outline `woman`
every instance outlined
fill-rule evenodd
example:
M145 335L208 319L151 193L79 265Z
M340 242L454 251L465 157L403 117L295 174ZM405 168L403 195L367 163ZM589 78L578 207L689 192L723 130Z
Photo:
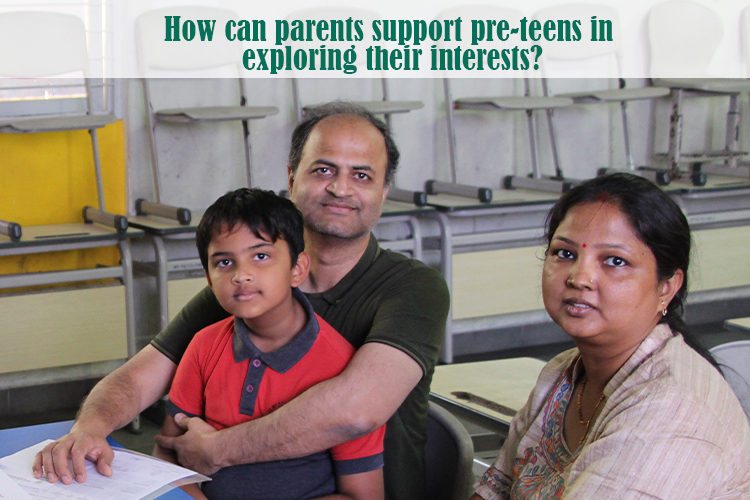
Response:
M479 481L473 500L488 499L750 499L750 428L738 401L707 353L686 337L686 327L680 316L686 293L691 233L686 219L674 201L648 180L629 174L614 174L593 179L567 192L548 215L542 289L545 307L551 317L573 340L577 348L560 354L546 365L526 405L512 421L509 437L495 462Z

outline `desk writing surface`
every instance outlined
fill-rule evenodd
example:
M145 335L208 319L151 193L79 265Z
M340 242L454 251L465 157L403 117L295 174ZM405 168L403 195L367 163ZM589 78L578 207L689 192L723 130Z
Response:
M174 234L195 233L198 225L205 211L191 211L191 219L190 223L186 225L182 225L177 221L172 219L151 215L143 215L129 216L128 221L129 225L137 228L143 229L146 233L159 235L161 236Z
M457 406L467 407L478 413L509 422L511 417L456 397L453 392L467 392L517 411L525 404L531 391L535 385L539 374L546 362L533 358L510 358L510 359L443 365L436 367L430 390L434 394Z
M524 189L493 189L492 201L487 203L480 202L478 199L446 194L441 194L427 195L427 204L436 208L441 211L451 212L465 210L494 208L502 206L508 206L534 204L542 204L546 203L553 204L560 196L560 194L541 191L536 191Z
M382 217L387 219L388 216L407 215L412 215L435 209L432 207L420 207L412 203L403 202L389 199L386 199L383 206L382 213Z
M72 420L45 424L23 427L0 430L0 457L5 457L47 439L56 439L64 435L69 432L74 422ZM181 500L185 499L189 500L191 497L178 488L176 488L165 493L158 497L158 500ZM109 439L111 445L117 446L117 443Z
M750 317L741 318L731 319L725 321L724 326L730 329L742 331L750 333Z
M8 236L0 234L0 249L8 249L39 246L65 244L73 244L95 242L104 242L111 241L114 245L119 239L141 236L144 232L129 228L125 233L119 233L113 228L93 223L75 223L29 226L22 226L22 238L16 242L12 242Z

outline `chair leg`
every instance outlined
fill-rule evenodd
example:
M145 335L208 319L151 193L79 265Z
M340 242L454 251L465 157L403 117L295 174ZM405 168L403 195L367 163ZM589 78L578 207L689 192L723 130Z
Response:
M90 129L89 131L92 144L93 157L95 166L96 181L97 185L98 207L101 211L106 211L104 197L103 185L101 168L97 134L96 129Z
M250 136L249 124L247 120L242 121L243 132L243 136L245 147L245 155L246 177L247 186L251 188L254 187L254 183L252 175L252 149L251 145Z
M632 172L635 170L635 166L633 158L632 153L630 142L629 125L627 114L627 101L620 101L621 109L621 113L623 132L624 146L628 170Z
M732 94L730 98L728 113L727 111L725 150L729 153L736 152L739 148L739 116L740 112L739 99L740 94ZM726 167L733 168L737 166L737 157L731 154L725 159L724 164Z
M155 126L155 118L153 112L153 108L151 104L147 79L143 78L141 80L144 97L144 101L146 108L146 113L148 124L150 152L151 153L152 167L152 171L155 191L156 203L161 203L160 180L157 154L156 149Z
M546 112L549 133L554 166L555 170L555 174L558 179L562 179L564 178L560 163L555 130L553 120L553 109L547 109ZM549 95L546 78L541 80L544 96L548 97Z
M443 78L444 96L444 100L446 108L446 120L448 139L451 178L451 182L456 183L457 181L457 159L454 123L453 102L450 88L450 84L447 78Z
M679 178L680 174L679 169L679 163L681 159L682 120L681 112L682 110L683 89L672 89L672 110L670 118L669 145L668 154L669 168L673 178Z

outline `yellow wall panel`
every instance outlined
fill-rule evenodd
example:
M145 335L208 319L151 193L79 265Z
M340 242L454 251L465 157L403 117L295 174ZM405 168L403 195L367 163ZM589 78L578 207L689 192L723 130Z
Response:
M89 131L72 131L34 134L0 134L0 217L26 226L76 222L82 221L81 209L85 205L97 206L96 179ZM97 131L100 153L106 209L111 212L125 214L127 201L123 122L119 121ZM120 257L115 247L22 256L0 257L0 274L88 268L98 265L115 265Z

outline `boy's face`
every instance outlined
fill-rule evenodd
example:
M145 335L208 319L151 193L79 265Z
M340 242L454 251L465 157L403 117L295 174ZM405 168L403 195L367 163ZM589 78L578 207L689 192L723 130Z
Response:
M213 237L208 247L208 270L206 274L209 284L222 307L234 316L245 319L254 319L267 314L274 316L288 314L287 308L291 305L291 288L299 286L308 275L298 265L292 266L288 243L280 238L273 244L269 236L266 240L257 237L245 224L237 224L230 233L225 225L221 232Z

